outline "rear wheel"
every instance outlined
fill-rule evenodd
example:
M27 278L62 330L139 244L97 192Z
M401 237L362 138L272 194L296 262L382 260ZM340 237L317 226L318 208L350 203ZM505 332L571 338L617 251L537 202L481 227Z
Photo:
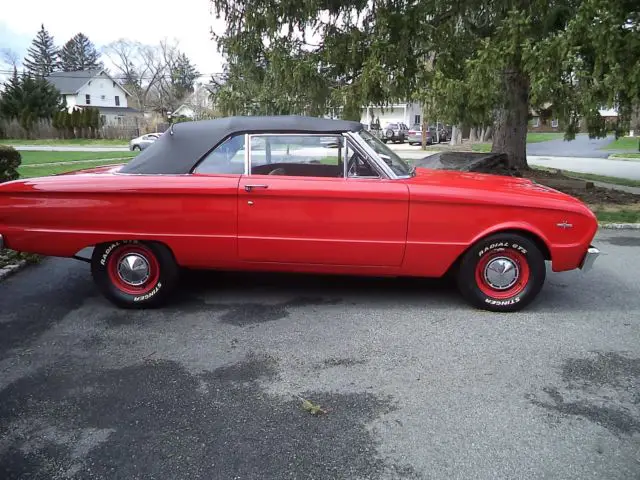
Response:
M161 305L167 300L176 286L179 268L170 250L162 244L133 241L118 241L100 245L95 248L92 258L91 270L95 282L105 297L118 306L126 308L147 308Z
M457 277L458 286L464 298L475 307L496 312L510 312L520 310L532 302L542 289L546 276L546 268L544 255L533 241L521 235L504 233L493 235L478 242L466 252L461 262Z

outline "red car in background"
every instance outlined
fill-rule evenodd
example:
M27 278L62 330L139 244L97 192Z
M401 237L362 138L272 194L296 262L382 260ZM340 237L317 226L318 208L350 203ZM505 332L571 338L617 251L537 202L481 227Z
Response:
M121 307L152 307L165 302L176 287L180 268L281 271L355 275L437 277L454 274L463 297L476 307L494 311L514 311L523 308L537 296L545 282L547 260L554 272L590 268L599 251L591 245L598 226L594 214L579 200L526 179L482 174L413 168L357 122L293 116L237 117L176 124L128 164L102 167L66 174L0 183L0 245L19 251L71 258L87 247L93 247L91 269L95 282L105 296Z

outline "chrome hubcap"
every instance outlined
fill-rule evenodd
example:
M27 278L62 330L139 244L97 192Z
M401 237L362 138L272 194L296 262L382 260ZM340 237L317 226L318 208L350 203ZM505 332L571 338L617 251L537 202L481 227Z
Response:
M510 288L517 282L519 275L519 269L517 263L506 257L499 257L490 261L485 268L484 275L484 279L488 285L497 290L505 290Z
M150 267L148 261L144 256L137 254L128 254L121 259L118 265L118 274L121 280L127 284L133 286L139 286L145 283L148 279L150 275Z

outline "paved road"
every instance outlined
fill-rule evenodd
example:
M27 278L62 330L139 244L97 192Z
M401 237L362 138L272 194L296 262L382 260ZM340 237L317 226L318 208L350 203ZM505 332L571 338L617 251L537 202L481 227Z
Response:
M612 151L600 150L616 139L612 134L605 138L595 139L589 139L588 134L578 134L575 139L571 141L567 141L560 139L527 144L527 155L540 156L575 157L590 158L607 158L611 153L615 153L618 151Z
M117 310L96 294L85 264L54 258L7 279L0 287L0 478L152 478L479 479L631 479L640 477L640 267L640 231L601 232L596 243L606 252L591 273L573 272L551 274L540 298L524 313L500 315L469 309L453 289L439 282L237 274L191 274L185 278L181 297L172 307L154 311ZM301 409L297 394L327 408L328 414L315 418Z

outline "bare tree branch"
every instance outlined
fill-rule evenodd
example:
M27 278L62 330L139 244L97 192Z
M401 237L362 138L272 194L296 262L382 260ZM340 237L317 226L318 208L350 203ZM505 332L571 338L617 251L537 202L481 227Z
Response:
M5 47L0 49L0 58L2 62L9 65L13 68L16 69L20 63L19 56L15 51L10 48Z

